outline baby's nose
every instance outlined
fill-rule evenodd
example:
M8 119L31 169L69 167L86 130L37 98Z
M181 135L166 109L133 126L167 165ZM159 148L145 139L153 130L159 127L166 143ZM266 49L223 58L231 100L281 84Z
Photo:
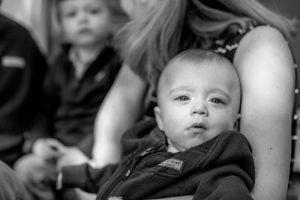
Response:
M206 106L207 105L205 105L202 103L198 103L194 105L192 109L192 114L197 114L205 116L209 115L208 114L208 110Z

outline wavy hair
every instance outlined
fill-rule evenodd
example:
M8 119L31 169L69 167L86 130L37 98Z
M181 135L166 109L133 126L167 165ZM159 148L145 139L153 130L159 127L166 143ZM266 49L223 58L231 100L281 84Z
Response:
M119 35L119 39L122 44L121 49L122 54L125 61L132 69L149 83L155 85L159 75L168 61L179 52L189 48L198 48L209 49L215 40L221 38L219 37L233 25L237 25L244 30L251 24L268 24L278 29L288 39L292 38L296 33L296 29L297 21L288 19L268 9L256 0L160 0L156 5L148 10L145 15L128 23L122 30Z

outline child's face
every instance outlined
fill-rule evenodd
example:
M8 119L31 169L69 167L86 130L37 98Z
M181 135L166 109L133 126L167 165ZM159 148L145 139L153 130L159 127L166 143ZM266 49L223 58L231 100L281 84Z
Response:
M221 63L225 66L219 66L220 63L213 62L196 64L191 62L174 63L169 66L159 85L158 102L159 107L155 108L156 119L160 129L164 131L169 140L169 144L174 146L179 151L183 151L203 143L219 134L224 130L232 130L237 119L239 109L240 97L239 81L236 73L230 63Z
M106 40L112 32L112 28L110 16L110 12L106 5L100 0L63 0L59 5L59 9L62 29L67 41L74 45L81 46L87 46L96 45L100 42Z

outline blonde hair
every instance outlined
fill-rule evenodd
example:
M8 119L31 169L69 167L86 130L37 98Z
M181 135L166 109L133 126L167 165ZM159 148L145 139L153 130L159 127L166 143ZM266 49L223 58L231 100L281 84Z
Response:
M198 48L209 49L215 40L220 38L221 34L228 30L235 25L244 30L251 24L268 24L280 30L285 37L289 39L296 34L296 21L288 19L268 9L256 0L161 0L143 16L127 24L124 29L120 32L119 38L123 43L122 52L125 62L138 74L147 80L151 84L155 83L160 73L168 61L179 52L191 48Z

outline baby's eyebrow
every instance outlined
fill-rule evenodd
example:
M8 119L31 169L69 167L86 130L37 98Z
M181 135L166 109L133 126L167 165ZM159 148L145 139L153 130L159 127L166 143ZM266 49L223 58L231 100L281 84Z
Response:
M212 88L208 90L208 93L217 93L225 96L226 98L230 100L231 98L231 96L225 91L219 88Z
M186 86L179 86L181 87L176 87L171 89L169 92L169 94L180 91L187 91L191 92L195 90L190 87Z

